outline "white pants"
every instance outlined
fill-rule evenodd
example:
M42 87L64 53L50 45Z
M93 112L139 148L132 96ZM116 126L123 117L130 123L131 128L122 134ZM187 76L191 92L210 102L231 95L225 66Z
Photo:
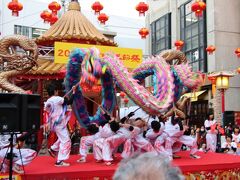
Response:
M13 164L22 165L22 164L25 165L29 164L37 155L37 152L31 149L20 149L20 151L19 153L19 149L13 148L13 153L14 155L13 160ZM10 148L5 148L1 150L0 151L0 165L1 165L3 160L6 154L10 152ZM2 172L8 172L9 166L9 160L5 158L3 166ZM20 152L21 152L21 156L20 157ZM22 157L22 161L21 159Z
M138 151L142 152L140 151L147 152L153 152L157 153L150 142L143 137L142 135L139 135L137 136L132 139L127 139L124 144L124 149L122 153L122 157L124 158L128 158L133 155L134 152Z
M114 135L109 137L105 139L102 138L95 140L93 148L94 150L94 155L97 161L98 160L111 161L113 160L112 155L114 151L116 148L127 140L127 136L123 134L116 134Z
M58 154L57 161L65 160L69 158L70 153L71 149L71 143L69 135L67 128L68 127L63 127L65 128L55 128L55 131L58 138L56 142L51 146L51 149L55 151L59 151Z
M81 156L86 157L87 157L87 155L89 148L93 146L93 144L96 139L97 138L93 135L89 135L91 136L85 136L81 138L79 151Z
M175 143L180 143L184 144L189 147L191 148L190 153L190 154L194 154L198 151L197 147L197 143L196 139L189 136L183 135L179 137L167 137L166 140L165 145L165 149L167 152L170 158L172 157L173 149L174 142Z
M210 149L211 152L216 152L217 138L216 134L213 134L207 133L206 137L207 149Z

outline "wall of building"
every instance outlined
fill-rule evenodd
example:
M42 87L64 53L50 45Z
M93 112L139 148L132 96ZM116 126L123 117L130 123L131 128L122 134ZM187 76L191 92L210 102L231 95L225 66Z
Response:
M212 44L216 46L216 52L212 55L208 55L207 60L208 68L208 72L223 70L233 70L240 66L240 61L237 57L234 52L237 47L240 47L240 19L239 21L240 13L239 9L240 5L240 0L232 0L228 1L222 0L207 0L207 7L206 11L207 15L207 46ZM159 18L167 13L171 12L172 47L174 47L174 42L180 38L180 27L179 12L178 8L183 4L190 1L188 0L163 0L155 1L149 0L146 2L150 5L150 10L147 16L146 21L146 25L150 30L150 24ZM225 109L228 111L240 111L240 76L236 74L236 76L230 79L230 88L226 91L225 102ZM151 38L149 37L146 44L146 50L150 55L151 49Z

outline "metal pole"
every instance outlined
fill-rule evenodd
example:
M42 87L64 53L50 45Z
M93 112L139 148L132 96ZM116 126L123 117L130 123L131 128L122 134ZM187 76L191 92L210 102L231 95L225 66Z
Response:
M221 89L221 93L222 107L222 113L224 113L225 109L225 98L224 89Z

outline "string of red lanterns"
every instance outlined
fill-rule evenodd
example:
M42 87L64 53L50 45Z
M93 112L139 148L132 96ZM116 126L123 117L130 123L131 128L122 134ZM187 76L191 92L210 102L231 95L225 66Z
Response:
M124 100L123 100L125 105L127 105L129 101L129 99L128 98L124 98Z
M176 40L174 44L177 50L181 50L184 44L184 41L180 40L177 40L177 42Z
M213 54L213 53L216 49L216 47L212 45L211 45L207 47L206 50L207 51L209 55Z
M103 5L98 1L97 1L93 3L91 7L94 11L95 13L95 15L99 15L101 10L103 10Z
M149 6L144 2L138 2L140 3L136 6L136 10L139 11L139 16L143 15L144 16L145 16L145 12L148 11Z
M19 16L19 10L20 12L23 8L23 5L22 4L17 1L19 0L12 0L12 1L8 3L8 7L12 12L12 16L17 16L15 17Z
M108 21L109 17L104 13L100 13L102 14L99 14L98 19L99 20L101 24L105 25L105 22Z
M198 0L196 0L196 2L192 4L191 8L192 12L194 12L197 17L201 17L202 16L202 12L206 9L206 3L202 1Z
M142 28L139 30L139 34L140 34L142 39L145 39L148 34L149 34L149 30L146 28Z

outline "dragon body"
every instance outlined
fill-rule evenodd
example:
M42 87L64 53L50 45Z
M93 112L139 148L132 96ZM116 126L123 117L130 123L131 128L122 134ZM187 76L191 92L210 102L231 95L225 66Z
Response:
M111 113L116 105L115 90L115 86L117 86L126 93L129 98L131 99L147 113L150 115L156 115L158 116L169 111L178 101L182 93L186 89L196 89L200 87L203 81L202 78L201 73L192 72L191 69L186 62L186 59L183 53L179 51L171 50L162 53L158 56L150 58L144 62L130 73L128 71L117 57L113 54L106 54L104 58L100 58L98 50L94 49L75 49L70 56L67 69L67 75L65 80L66 86L66 90L70 90L72 86L78 84L80 81L91 86L100 79L102 84L102 103L97 112L93 117L89 116L85 104L82 92L81 87L78 88L73 105L73 109L81 125L84 126L92 122L100 122L105 120L103 114L102 108ZM151 75L154 77L154 92L153 94L144 88L144 87L138 83ZM172 65L173 59L175 63Z

